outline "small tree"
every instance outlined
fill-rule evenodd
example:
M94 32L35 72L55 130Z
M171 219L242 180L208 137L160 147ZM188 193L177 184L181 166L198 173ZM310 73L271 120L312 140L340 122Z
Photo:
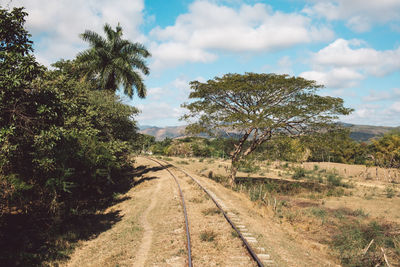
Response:
M293 136L320 129L337 118L337 115L348 115L352 110L344 107L342 98L324 97L316 94L317 90L324 87L313 82L300 77L291 77L287 75L247 73L243 75L237 74L228 74L203 83L196 81L190 83L192 91L189 98L195 100L190 103L185 103L181 106L190 111L181 118L190 122L187 131L194 134L204 132L215 135L222 130L234 132L240 135L231 154L230 184L233 185L236 175L239 161L251 153L262 144L278 134Z

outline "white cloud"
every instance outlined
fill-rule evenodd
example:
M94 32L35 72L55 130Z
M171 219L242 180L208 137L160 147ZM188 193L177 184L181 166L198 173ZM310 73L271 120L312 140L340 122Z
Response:
M354 87L358 81L364 78L364 76L356 71L349 68L341 67L343 68L334 68L328 71L310 71L304 72L299 75L300 76L310 80L314 80L323 85L333 88L343 88Z
M57 60L61 57L66 58L71 58L84 48L85 44L78 36L87 29L103 34L102 28L105 22L115 26L119 21L124 31L124 37L131 40L143 42L146 38L138 31L138 26L142 23L143 19L142 12L144 8L144 4L143 0L89 0L85 1L75 0L15 0L11 2L10 7L17 6L24 6L28 14L26 25L29 31L35 39L35 45L37 58L42 63L47 65ZM0 4L4 6L10 1L7 0L0 0Z
M389 91L383 91L371 90L368 96L363 97L363 101L370 102L380 101L389 100L393 100L400 99L400 88L394 88Z
M372 125L393 126L395 127L400 126L400 117L397 115L400 111L400 102L394 102L391 106L387 107L378 105L364 104L360 105L356 107L354 112L347 116L344 116L340 118L341 121L351 123L357 124Z
M293 72L292 68L293 64L289 56L284 56L277 62L278 68L276 72L277 73L285 74L289 74L292 75L293 73Z
M391 106L390 105L389 112L397 113L396 114L398 117L398 112L400 112L400 101L396 101L398 102L394 102Z
M394 50L379 51L371 48L364 47L360 47L364 42L360 40L350 40L338 39L315 54L313 58L313 62L319 65L342 66L360 68L367 72L369 74L376 76L383 76L400 69L400 47Z
M379 51L371 48L365 47L366 44L360 40L350 40L338 39L311 56L311 61L313 70L301 73L300 76L317 81L329 87L340 88L356 86L359 81L369 76L381 77L400 70L400 47L394 50Z
M189 12L178 17L174 25L164 28L157 27L151 31L151 36L158 40L152 49L155 60L154 67L158 68L190 62L209 62L215 60L217 51L238 53L239 52L254 52L280 50L299 44L331 39L334 35L331 29L320 25L313 25L311 19L300 14L292 13L273 12L269 6L260 3L252 5L243 4L237 9L213 3L209 1L196 1L189 6Z
M345 20L348 27L357 32L364 32L369 30L374 23L386 23L400 20L400 1L396 0L310 0L308 2L315 3L303 9L306 14L319 17L324 17L329 20Z
M141 112L136 118L140 124L145 124L158 122L157 125L169 125L162 123L162 121L172 121L176 122L184 113L184 109L175 106L164 102L156 102L150 102L145 105L141 104L137 105L137 106Z

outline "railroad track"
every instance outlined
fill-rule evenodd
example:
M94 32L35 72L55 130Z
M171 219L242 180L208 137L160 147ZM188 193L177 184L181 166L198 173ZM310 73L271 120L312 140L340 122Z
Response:
M219 198L212 192L208 190L195 178L185 171L175 166L168 162L162 160L158 160L148 157L145 158L152 161L158 164L166 169L174 179L178 187L184 212L187 242L188 260L188 266L192 267L192 254L190 233L189 228L189 224L186 206L185 201L182 190L177 177L171 172L170 168L172 167L191 179L212 201L216 206L230 225L240 239L247 250L250 256L255 263L259 266L264 266L265 261L268 265L274 262L269 259L269 255L265 254L257 254L254 249L250 243L258 242L252 237L250 237L248 233L241 233L244 226L234 223L239 221L235 214L226 211L224 204L221 204ZM259 259L263 256L263 260ZM262 249L264 248L258 248L259 250Z

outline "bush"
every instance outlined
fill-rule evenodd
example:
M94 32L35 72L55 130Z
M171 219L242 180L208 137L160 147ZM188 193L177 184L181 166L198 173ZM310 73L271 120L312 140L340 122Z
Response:
M342 177L336 174L331 174L333 173L329 174L328 173L327 180L328 184L332 186L340 186L343 184L341 183Z
M392 230L390 225L384 224L380 224L375 221L366 224L356 221L355 222L346 224L339 229L339 233L335 235L331 244L331 245L341 260L343 266L372 266L381 266L384 262L380 248L393 249L395 248L394 237L391 233ZM363 248L366 248L373 238L374 242L366 253L362 255Z
M214 231L210 230L205 230L201 232L200 237L201 241L206 242L210 242L214 241L216 237L216 233Z
M298 180L302 178L306 177L306 172L304 168L299 167L297 168L296 168L294 173L292 177L293 179Z

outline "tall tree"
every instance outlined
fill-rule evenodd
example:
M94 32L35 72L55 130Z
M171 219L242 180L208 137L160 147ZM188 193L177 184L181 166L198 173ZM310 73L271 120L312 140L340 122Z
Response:
M88 30L81 34L81 38L89 43L90 47L89 49L79 54L77 59L85 73L87 79L95 81L100 88L108 91L115 92L121 84L124 88L124 93L132 98L134 91L133 87L136 88L137 95L141 98L146 97L146 88L143 82L143 77L136 71L138 70L147 76L150 72L144 60L151 55L148 51L141 43L133 43L128 40L122 39L122 27L118 24L114 31L108 23L104 25L105 38L94 32Z
M316 91L322 87L315 82L298 77L290 77L286 75L245 73L245 75L235 74L228 74L203 83L196 81L190 83L192 91L189 97L193 102L181 105L190 111L181 118L191 122L187 130L192 133L206 132L212 134L224 129L237 132L240 136L231 155L231 162L230 183L234 183L239 162L262 144L278 134L299 135L319 129L338 117L336 116L349 114L352 110L343 106L343 99L317 95ZM198 120L193 123L192 119Z

